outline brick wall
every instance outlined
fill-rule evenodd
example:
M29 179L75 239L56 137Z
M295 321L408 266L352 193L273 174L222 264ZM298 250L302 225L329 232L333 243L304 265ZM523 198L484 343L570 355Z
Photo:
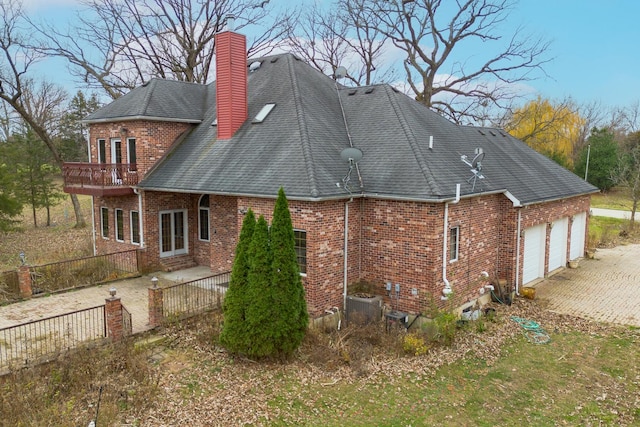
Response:
M141 179L148 170L163 156L180 135L192 127L190 124L180 123L136 120L132 121L94 124L90 125L90 142L91 162L98 162L98 148L97 139L106 139L106 163L113 163L111 156L111 139L118 138L122 143L122 163L129 163L127 156L127 138L136 138L136 149L137 171Z
M444 204L364 199L349 201L348 284L363 281L370 282L388 305L396 305L386 296L385 283L401 284L401 290L398 308L404 311L415 312L423 311L433 304L442 305L440 297L444 284L442 273L444 218ZM504 278L513 285L516 279L517 209L501 194L460 200L457 204L449 203L448 231L455 226L459 231L459 251L457 260L449 262L449 244L447 240L447 277L455 293L455 303L461 304L479 297L479 289L488 282L481 274L486 271L491 277ZM202 265L209 265L214 272L230 271L232 265L235 247L243 219L242 213L249 207L271 222L275 200L210 195L210 242L198 241L198 195L144 192L144 229L148 255L152 264L159 262L159 211L164 210L186 209L188 213L189 253ZM307 274L303 277L310 315L322 315L326 309L343 306L345 201L310 202L289 201L294 228L307 231ZM529 206L521 208L521 229L573 215L589 210L589 196L583 196L567 200ZM114 242L114 207L124 208L125 218L125 245L129 243L129 211L139 209L137 196L113 198L96 198L96 217L99 223L100 205L110 208L110 239L96 239L101 253L123 250L123 244ZM520 269L522 269L524 241L520 239Z

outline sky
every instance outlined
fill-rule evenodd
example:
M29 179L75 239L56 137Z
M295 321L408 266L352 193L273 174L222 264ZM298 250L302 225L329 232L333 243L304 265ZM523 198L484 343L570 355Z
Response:
M540 75L538 79L526 83L530 95L559 100L570 97L579 104L598 103L605 107L627 107L640 102L640 25L637 20L640 15L640 1L634 0L520 0L504 25L505 32L511 32L522 26L525 32L543 36L551 42L549 53L551 61L544 66L547 76ZM72 21L78 0L23 0L28 13L35 14L59 25ZM59 83L75 93L76 89L64 65L57 61L49 61L40 66L48 80ZM471 56L479 52L467 52Z

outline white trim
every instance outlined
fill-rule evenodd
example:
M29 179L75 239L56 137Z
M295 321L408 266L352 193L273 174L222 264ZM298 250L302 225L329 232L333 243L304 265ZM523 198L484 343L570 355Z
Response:
M109 213L109 208L107 207L101 206L100 209L100 229L101 237L108 240L109 238L109 219L108 221ZM105 223L103 212L104 211L106 211L107 215L107 219ZM105 237L104 230L104 226L106 223L107 230L107 234Z
M131 244L136 245L141 245L141 241L140 222L140 215L139 211L135 210L130 210L129 220L130 224L130 240ZM133 215L135 212L138 216L137 227L138 225L138 242L134 242L133 228L134 230L133 223L134 225Z
M209 197L209 194L203 194L198 200L198 241L209 242L211 241L211 220L210 209L209 204L206 208L201 206L200 205L204 196ZM208 239L202 239L201 232L202 227L201 220L201 211L207 211L207 231Z
M115 234L114 232L114 237L117 242L124 242L124 212L122 208L115 208L114 211L114 228ZM122 230L118 225L118 213L119 211L122 217ZM118 237L119 231L122 235L122 239L119 239Z
M190 253L189 252L188 243L188 209L176 209L174 210L163 210L158 213L158 225L159 256L162 258ZM171 238L171 250L162 252L162 216L169 213L171 216L170 232ZM176 249L175 230L175 213L183 213L183 222L182 226L183 230L183 248Z
M458 261L459 259L459 253L460 231L460 226L453 226L455 227L450 227L449 232L449 233L451 233L454 229L456 233L455 238L456 239L455 244L455 257L451 258L451 240L450 242L452 235L450 234L449 236L449 252L448 250L449 263L454 263Z
M296 247L295 241L296 243L295 236L295 232L299 232L304 233L305 241L304 253L305 265L305 272L302 272L300 268L299 267L300 273L300 274L306 277L307 273L308 266L307 263L307 234L308 234L306 230L294 228L293 230L294 232L294 251ZM296 254L296 262L298 257L297 256L297 251ZM300 267L300 265L298 262L298 266Z

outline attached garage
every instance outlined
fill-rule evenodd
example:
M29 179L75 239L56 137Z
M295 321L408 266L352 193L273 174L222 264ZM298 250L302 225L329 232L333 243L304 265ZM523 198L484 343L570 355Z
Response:
M568 233L568 218L562 218L553 222L550 234L549 245L549 254L548 271L550 272L558 268L564 267L566 264L567 245Z
M522 283L526 284L536 279L544 276L545 244L546 233L545 232L546 224L541 224L525 229L524 236L523 272L523 278Z
M575 215L573 221L571 225L571 231L570 238L571 236L570 247L570 260L573 260L583 256L584 252L585 243L586 223L586 214L587 213L583 212Z

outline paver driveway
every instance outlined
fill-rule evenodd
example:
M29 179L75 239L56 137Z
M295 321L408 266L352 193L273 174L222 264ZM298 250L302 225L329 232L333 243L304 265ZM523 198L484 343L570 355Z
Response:
M640 327L640 245L635 244L607 249L598 249L594 260L585 259L581 260L577 269L566 269L536 284L536 298L548 301L550 310L557 312L589 318L599 321L636 326Z

